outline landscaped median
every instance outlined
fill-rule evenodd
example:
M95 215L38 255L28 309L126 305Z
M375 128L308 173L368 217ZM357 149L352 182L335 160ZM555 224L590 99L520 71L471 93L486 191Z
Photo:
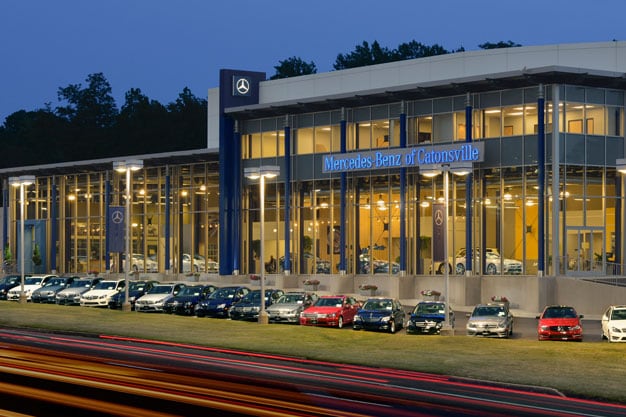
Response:
M280 324L261 325L257 323L170 315L158 313L149 314L94 308L0 302L0 327L24 327L85 333L117 335L271 353L344 363L403 369L556 389L566 395L626 403L626 391L622 388L626 377L626 344L593 343L541 342L533 340L479 338L397 334L373 332L355 332L351 330Z

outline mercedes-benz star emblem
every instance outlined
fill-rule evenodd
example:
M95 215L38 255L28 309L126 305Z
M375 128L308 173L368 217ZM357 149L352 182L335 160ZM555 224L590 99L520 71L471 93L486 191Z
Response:
M248 79L244 78L241 78L237 80L236 85L236 89L238 93L244 95L248 93L250 89L250 85Z
M111 218L114 223L118 224L123 222L124 218L124 216L122 212L118 210L117 210L112 213L112 217Z
M441 210L437 210L435 213L435 223L437 226L441 226L443 223L443 215Z

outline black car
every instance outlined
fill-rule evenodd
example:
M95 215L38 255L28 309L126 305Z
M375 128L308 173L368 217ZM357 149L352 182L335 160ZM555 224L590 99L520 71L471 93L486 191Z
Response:
M228 313L232 305L240 301L243 296L250 292L250 288L243 286L229 286L220 288L215 291L206 299L199 302L195 308L195 315L199 317L206 317L227 318L229 317Z
M154 285L160 283L155 280L138 280L136 281L130 281L128 291L131 310L134 310L134 305L136 300L140 297L147 293ZM118 292L112 296L108 304L109 309L121 309L125 301L125 290L121 290L123 291Z
M21 275L16 275L8 275L0 279L0 300L7 300L7 294L9 290L21 284ZM24 277L30 276L29 274Z
M451 327L454 327L455 318L454 313L443 301L420 301L415 307L411 313L407 324L406 331L409 334L439 334L444 323L445 319L445 312L448 308L449 320Z
M175 296L166 302L163 308L165 313L185 315L194 315L195 311L195 307L199 302L208 298L210 294L214 292L217 288L216 286L209 284L207 285L190 285L185 287Z
M239 302L232 306L229 312L229 317L234 320L258 320L261 306L261 290L253 290L244 296ZM279 289L266 289L264 300L266 308L270 306L284 294L284 291Z
M35 303L56 303L56 294L60 291L66 288L76 279L79 277L54 277L49 280L41 287L33 291L31 295L31 301Z
M404 325L405 311L398 299L377 297L368 299L357 312L354 318L353 325L353 330L377 330L388 331L393 334Z

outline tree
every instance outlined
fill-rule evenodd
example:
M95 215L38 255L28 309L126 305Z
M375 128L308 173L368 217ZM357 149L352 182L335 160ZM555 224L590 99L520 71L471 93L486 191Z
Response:
M363 41L362 45L357 45L354 51L348 54L338 54L333 69L338 70L366 66L394 61L394 53L385 47L381 47L377 41L373 42L371 48L367 41Z
M170 147L174 141L170 140L168 122L169 118L169 114L165 106L155 100L151 100L146 96L137 88L131 88L125 95L125 102L122 107L118 116L116 127L117 133L116 137L120 143L124 144L125 153L134 154L145 153L146 143L157 149Z
M523 45L516 43L515 43L509 40L510 41L500 41L496 43L486 42L477 46L482 49L496 49L500 48L519 47Z
M58 97L59 101L66 101L69 105L57 108L57 114L71 122L76 126L86 128L108 128L114 125L118 112L110 85L102 73L91 74L87 77L88 87L83 89L81 84L72 84L58 90Z
M282 61L279 61L279 65L274 67L276 71L275 75L271 76L270 79L279 79L293 77L302 75L306 75L313 74L317 73L317 69L315 63L312 61L308 63L304 61L300 58L294 56Z
M201 99L193 95L188 87L185 87L176 100L177 101L168 104L167 109L169 113L169 133L170 137L169 150L176 150L193 149L207 146L207 122L208 118L207 111L207 100Z

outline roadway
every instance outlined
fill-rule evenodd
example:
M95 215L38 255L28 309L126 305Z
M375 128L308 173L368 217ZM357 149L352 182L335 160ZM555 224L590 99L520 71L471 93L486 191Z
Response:
M272 355L108 336L90 337L0 328L0 415L45 416L67 415L96 417L105 416L169 417L207 414L237 416L243 415L268 416L509 416L626 416L626 406L569 398L550 390L494 384L487 385L471 380L400 370L338 364Z

